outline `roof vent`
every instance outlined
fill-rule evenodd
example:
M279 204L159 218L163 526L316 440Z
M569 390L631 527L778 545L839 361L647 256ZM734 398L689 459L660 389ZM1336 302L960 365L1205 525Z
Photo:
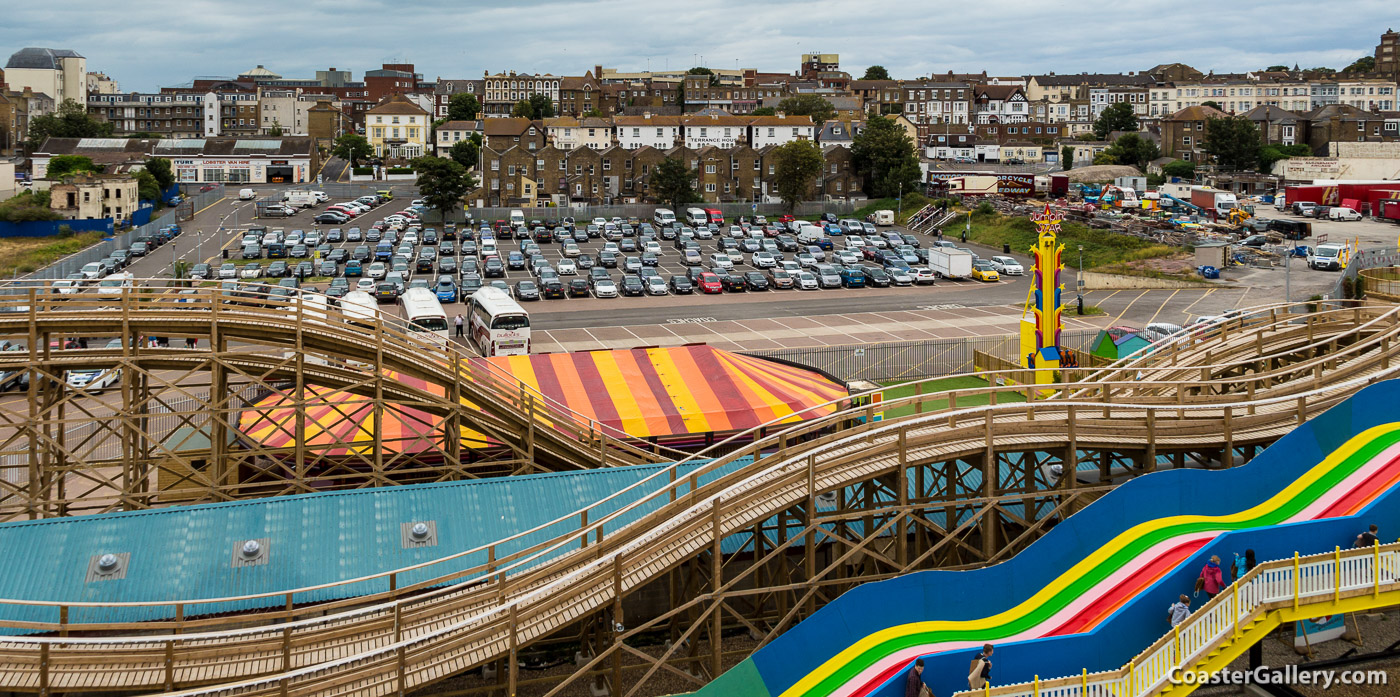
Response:
M231 567L236 568L264 565L269 562L269 537L242 541L235 543L232 554Z
M438 539L435 521L416 521L401 523L401 545L404 549L426 547L434 547L438 545Z
M125 579L127 572L130 553L105 553L100 555L93 555L90 559L85 581L87 583L98 581Z

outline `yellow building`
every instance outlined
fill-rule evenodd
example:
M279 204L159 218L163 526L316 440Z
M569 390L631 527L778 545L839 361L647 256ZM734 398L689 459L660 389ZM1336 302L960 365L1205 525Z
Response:
M402 95L395 94L388 97L378 105L366 112L365 121L366 137L377 156L393 159L411 159L425 154L430 120L427 112Z

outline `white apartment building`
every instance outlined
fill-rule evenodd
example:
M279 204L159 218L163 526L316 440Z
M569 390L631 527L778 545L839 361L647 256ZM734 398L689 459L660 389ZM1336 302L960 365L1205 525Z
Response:
M780 145L797 140L814 140L815 126L810 116L775 115L773 116L747 117L749 128L748 139L751 147L758 149L771 145Z

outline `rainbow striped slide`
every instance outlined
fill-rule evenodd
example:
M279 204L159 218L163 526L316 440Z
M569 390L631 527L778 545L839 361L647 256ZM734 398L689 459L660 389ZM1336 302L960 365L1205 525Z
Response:
M999 665L1012 660L1043 675L1058 675L1045 656L1067 655L1067 673L1095 659L1116 668L1166 630L1165 609L1179 592L1188 591L1205 557L1256 547L1261 561L1291 554L1290 546L1306 553L1348 544L1362 523L1342 519L1372 510L1400 482L1400 419L1385 421L1400 415L1400 386L1388 382L1371 387L1291 433L1245 466L1225 471L1172 470L1131 481L1063 523L1010 562L971 572L923 572L854 589L696 694L765 697L865 697L903 694L903 676L916 657L926 657L925 677L938 695L964 688L969 655L985 642L999 645ZM1092 645L1073 651L1014 651L1019 643L1056 639ZM996 683L1022 680L1019 674L993 677ZM1129 639L1134 624L1144 640Z

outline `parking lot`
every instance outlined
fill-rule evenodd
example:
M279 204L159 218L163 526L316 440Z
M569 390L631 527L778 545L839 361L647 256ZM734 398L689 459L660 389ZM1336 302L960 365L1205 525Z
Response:
M1004 277L994 282L944 279L935 284L870 288L827 288L814 290L725 293L717 295L696 294L610 298L572 297L524 303L532 313L607 311L648 307L664 313L682 304L751 303L769 297L786 305L791 302L827 307L816 313L845 310L850 302L863 309L910 309L937 302L940 295L978 289L1013 300L1024 293L1009 288L1020 281L1020 277ZM168 275L175 259L191 262L206 261L216 270L222 261L221 247L240 269L247 263L240 258L240 241L249 224L263 225L270 229L314 231L323 239L331 228L359 228L365 234L377 222L408 207L410 199L401 196L341 225L317 224L312 219L337 200L331 200L286 218L251 219L255 209L247 202L226 201L187 226L209 227L206 222L212 215L227 226L221 234L202 234L202 253L194 247L188 234L176 239L174 249L159 248L127 269L139 278ZM687 273L687 266L674 240L659 238L653 273L664 279ZM513 290L519 282L536 280L528 268L505 268L500 277L487 277L481 267L482 282L501 281ZM711 255L719 252L728 224L717 237L697 240L703 267L711 267ZM563 244L551 241L537 243L541 256L557 269L565 258ZM595 263L608 240L593 238L577 243L579 253ZM623 251L618 254L618 268L606 269L611 279L620 285L627 257L642 258L641 251ZM464 244L479 244L479 239L468 242L460 232L453 244L459 271L471 255L463 255ZM498 239L502 262L508 261L510 252L520 250L519 239ZM753 254L745 252L731 274L762 271L751 264ZM361 245L374 249L372 241L331 243L329 249L342 248L347 256ZM576 261L575 273L560 276L565 285L575 278L588 278L590 270ZM423 278L434 284L439 276L437 268L431 273L414 273L410 279ZM314 278L304 286L324 290L328 284L326 278ZM617 239L619 249L632 249L626 245L641 242L638 238ZM834 252L844 247L842 237L832 237ZM460 305L446 304L449 315L463 310ZM788 261L794 260L795 252L780 252ZM411 266L424 245L416 245ZM301 259L288 259L284 260L293 268ZM256 259L266 269L271 259ZM232 225L231 214L239 218L237 226ZM860 264L879 265L862 258ZM577 225L586 226L589 221L577 220ZM343 274L343 262L336 271ZM926 245L931 238L920 238ZM973 250L985 255L988 250Z

